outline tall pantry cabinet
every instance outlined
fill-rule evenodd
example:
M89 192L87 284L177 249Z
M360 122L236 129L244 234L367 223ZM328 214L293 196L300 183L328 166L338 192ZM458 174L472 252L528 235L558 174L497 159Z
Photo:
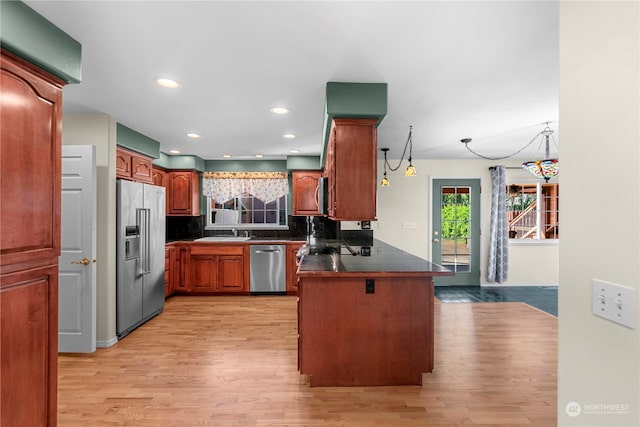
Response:
M61 154L62 81L3 49L1 54L0 103L0 243L0 400L0 426L55 426L57 413L58 259L60 252Z

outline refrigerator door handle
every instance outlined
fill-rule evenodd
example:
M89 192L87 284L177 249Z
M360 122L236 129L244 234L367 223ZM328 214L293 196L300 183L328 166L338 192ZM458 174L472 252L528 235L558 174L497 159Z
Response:
M149 225L150 209L139 208L137 211L137 220L140 231L140 253L138 275L145 275L150 274L150 240Z

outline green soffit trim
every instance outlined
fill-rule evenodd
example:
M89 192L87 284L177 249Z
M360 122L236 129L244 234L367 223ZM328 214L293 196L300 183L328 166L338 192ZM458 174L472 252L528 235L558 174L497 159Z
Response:
M117 124L116 139L117 145L129 149L156 159L160 157L160 144L159 142L148 137L119 123Z
M244 172L287 172L287 162L284 160L205 160L205 171Z
M2 0L0 4L0 46L69 83L79 83L82 78L81 55L82 48L80 43L40 15L21 1L8 1Z
M322 166L320 162L320 156L288 156L286 161L287 169L290 170L321 170Z
M169 155L160 151L158 158L153 161L153 165L166 169L173 170L195 170L201 172L205 171L205 161L198 156L190 155Z

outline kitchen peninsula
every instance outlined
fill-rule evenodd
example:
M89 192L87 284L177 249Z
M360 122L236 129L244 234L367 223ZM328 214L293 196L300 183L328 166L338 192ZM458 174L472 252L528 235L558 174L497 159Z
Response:
M309 375L310 386L422 385L422 373L432 372L434 364L434 300L433 277L453 275L449 270L374 239L372 246L352 247L342 244L305 255L298 269L299 315L298 364L300 373Z

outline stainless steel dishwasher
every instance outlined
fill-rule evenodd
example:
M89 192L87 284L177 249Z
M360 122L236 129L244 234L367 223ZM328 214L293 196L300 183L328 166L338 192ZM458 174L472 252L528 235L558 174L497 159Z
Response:
M260 244L260 245L250 245L250 292L254 294L277 293L283 294L286 293L286 245L272 245Z

